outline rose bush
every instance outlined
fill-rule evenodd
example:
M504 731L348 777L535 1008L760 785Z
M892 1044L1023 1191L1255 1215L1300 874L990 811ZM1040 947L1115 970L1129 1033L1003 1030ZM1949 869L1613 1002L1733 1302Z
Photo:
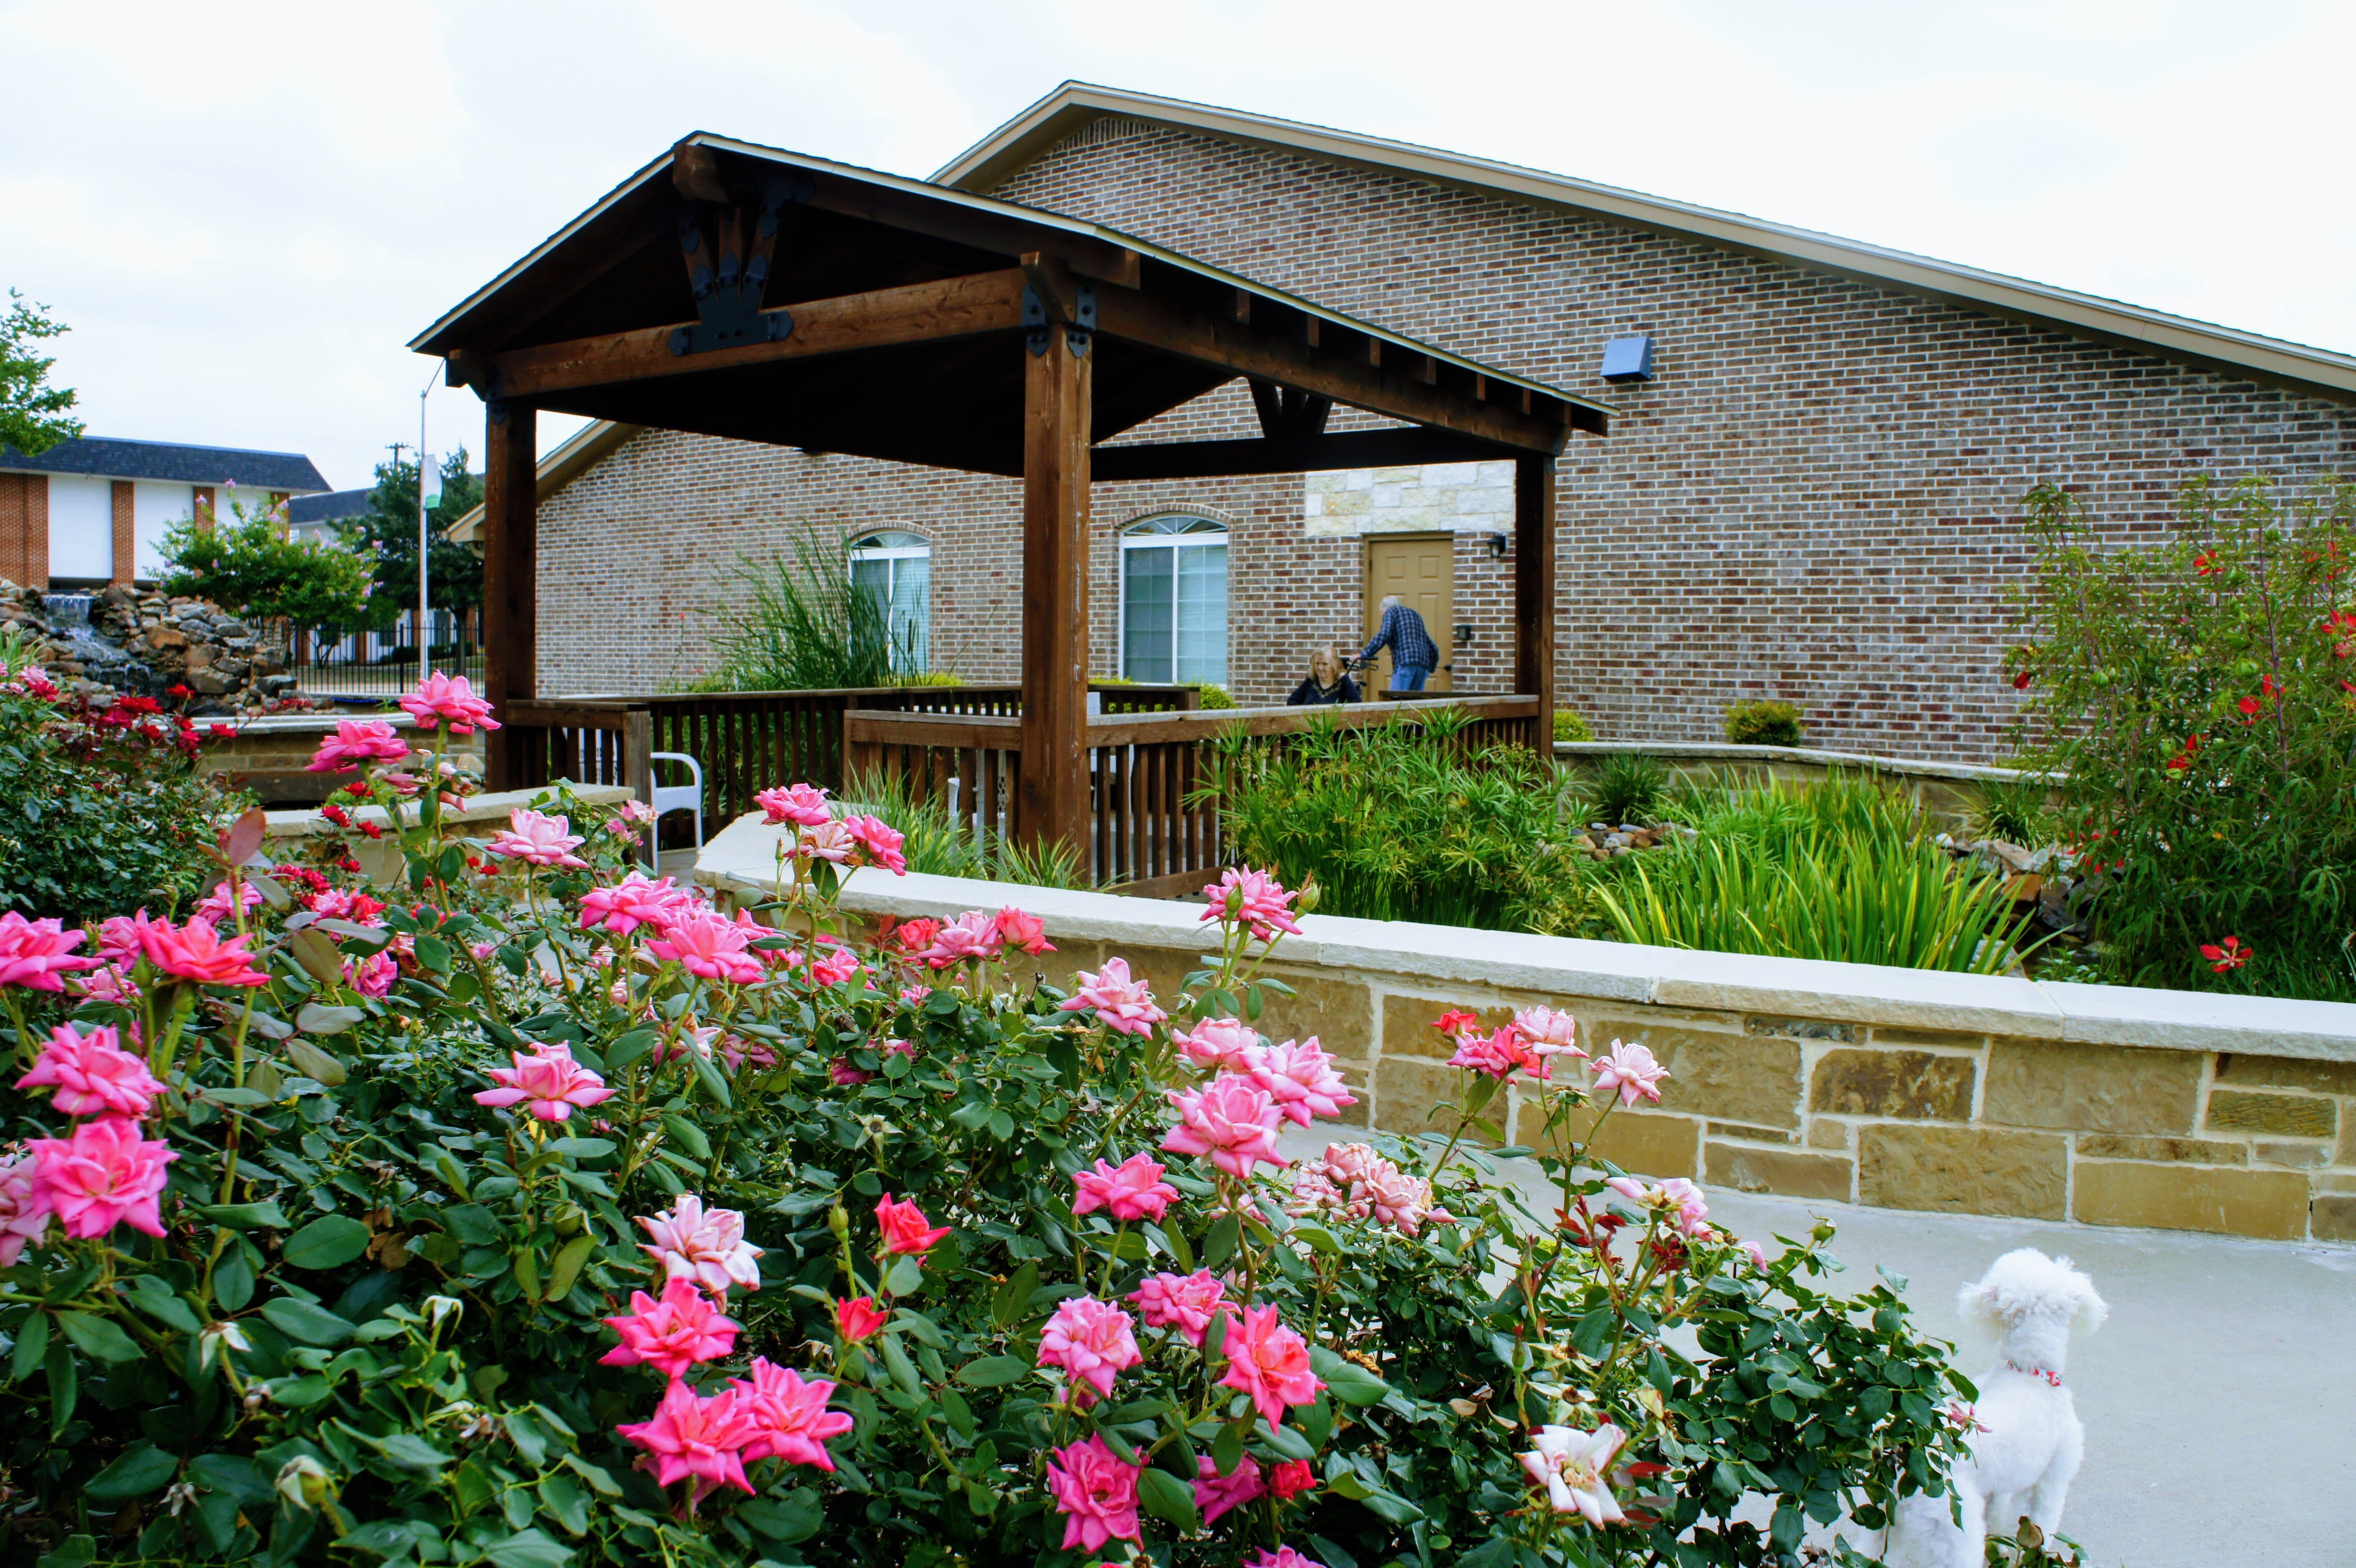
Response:
M0 974L14 1026L0 1194L0 1330L6 1334L5 1554L75 1563L829 1563L1505 1564L1793 1561L1807 1521L1878 1518L1899 1491L1940 1487L1957 1438L1942 1408L1954 1380L1888 1284L1850 1299L1824 1292L1826 1230L1768 1258L1712 1223L1697 1190L1556 1161L1555 1214L1537 1215L1474 1146L1510 1084L1574 1150L1617 1107L1657 1095L1663 1069L1637 1046L1584 1061L1569 1015L1537 1008L1493 1031L1450 1015L1462 1088L1434 1137L1336 1142L1297 1160L1285 1143L1352 1100L1317 1041L1263 1038L1264 954L1295 927L1292 895L1257 873L1229 872L1205 911L1218 960L1164 998L1109 957L1066 992L1035 976L1053 948L1039 920L1015 908L855 930L832 902L842 874L897 858L892 832L798 788L763 801L782 830L777 897L735 912L621 864L638 830L557 792L486 840L444 827L437 759L343 736L406 855L402 887L357 887L332 837L308 865L257 865L258 819L220 832L212 918L123 917L86 931L27 921ZM460 681L417 694L437 735L491 719Z

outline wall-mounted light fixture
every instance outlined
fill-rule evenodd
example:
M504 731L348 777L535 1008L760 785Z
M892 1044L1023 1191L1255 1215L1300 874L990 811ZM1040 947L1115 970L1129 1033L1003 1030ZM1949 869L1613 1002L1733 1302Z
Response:
M1493 559L1501 560L1506 556L1508 549L1508 536L1502 532L1486 532L1482 536L1487 546L1489 553Z
M1647 334L1615 338L1607 342L1601 374L1605 381L1617 383L1650 381L1653 378L1653 339Z

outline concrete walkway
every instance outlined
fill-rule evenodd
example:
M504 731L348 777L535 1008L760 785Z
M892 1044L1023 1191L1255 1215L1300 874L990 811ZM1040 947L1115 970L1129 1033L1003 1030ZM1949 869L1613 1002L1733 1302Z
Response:
M2069 1500L2062 1528L2101 1568L2347 1568L2356 1565L2356 1248L1896 1211L1708 1190L1712 1218L1775 1251L1772 1236L1806 1237L1820 1214L1840 1229L1829 1251L1849 1267L1852 1290L1869 1289L1877 1264L1908 1279L1907 1297L1923 1333L1963 1343L1954 1294L2001 1253L2023 1245L2070 1257L2091 1275L2111 1310L2103 1330L2074 1344L2067 1376L2087 1431L2087 1455ZM1534 1161L1504 1162L1539 1213L1552 1212L1551 1192ZM1288 1154L1315 1153L1326 1140L1323 1128L1286 1139ZM1957 1355L1967 1376L1981 1371L1987 1354L1965 1343Z

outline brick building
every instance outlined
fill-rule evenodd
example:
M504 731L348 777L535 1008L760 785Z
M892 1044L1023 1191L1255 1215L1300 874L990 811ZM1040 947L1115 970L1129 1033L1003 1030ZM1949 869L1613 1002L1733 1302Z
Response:
M166 569L158 548L169 525L200 513L227 519L241 506L250 512L329 489L315 465L305 455L88 436L62 441L35 456L0 445L0 578L37 588L91 587L152 580Z
M941 171L937 181L1106 224L1438 345L1619 407L1609 437L1574 439L1561 467L1560 693L1609 739L1712 739L1729 701L1774 695L1800 704L1818 744L1943 760L1995 760L2014 694L1998 674L2008 588L2022 579L2019 498L2040 478L2071 483L2120 539L2158 532L2189 474L2356 472L2356 359L1565 177L1232 112L1067 83ZM707 671L709 614L734 561L776 554L802 522L861 535L862 567L925 625L929 664L983 680L1013 678L1020 608L1019 485L1009 479L596 424L541 466L541 680L544 693L657 688ZM1280 701L1317 642L1361 639L1376 573L1428 572L1457 691L1505 691L1510 671L1511 480L1489 464L1295 477L1096 485L1091 666L1147 679L1219 677L1244 702ZM1257 435L1252 402L1238 381L1121 439ZM1651 379L1609 385L1601 376L1607 342L1647 338Z

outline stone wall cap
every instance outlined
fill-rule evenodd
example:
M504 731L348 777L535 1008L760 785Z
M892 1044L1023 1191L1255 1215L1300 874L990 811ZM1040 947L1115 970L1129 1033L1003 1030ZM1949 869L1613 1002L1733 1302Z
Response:
M1877 772L1966 781L2014 781L2036 778L2057 779L2061 777L1997 767L1944 762L1781 746L1717 742L1557 742L1553 744L1556 756L1566 757L1595 757L1633 753L1666 761L1786 763L1826 768L1850 768Z
M2163 1048L2226 1051L2356 1062L2356 1004L2280 998L2055 982L2041 984L2065 1015L2063 1039L2077 1042Z
M1650 1001L1669 950L1620 943L1408 922L1391 922L1314 915L1300 922L1323 962L1438 981L1456 981L1558 995L1633 1002ZM1288 958L1295 957L1297 939L1288 939L1280 950Z
M1735 1011L1800 1015L1842 1021L1947 1031L2004 1034L2058 1040L2063 1036L2063 1012L2038 984L2026 979L1811 960L1681 950L1673 953L1650 999L1658 1004Z
M559 787L553 784L527 789L485 793L467 798L460 811L444 813L443 821L466 823L507 818L515 808L532 806ZM305 808L267 811L267 839L308 836L327 825L317 809ZM614 805L634 798L634 791L624 786L571 785L573 795L587 805ZM365 806L354 809L348 813L354 823L371 822L389 825L389 814L382 806Z

